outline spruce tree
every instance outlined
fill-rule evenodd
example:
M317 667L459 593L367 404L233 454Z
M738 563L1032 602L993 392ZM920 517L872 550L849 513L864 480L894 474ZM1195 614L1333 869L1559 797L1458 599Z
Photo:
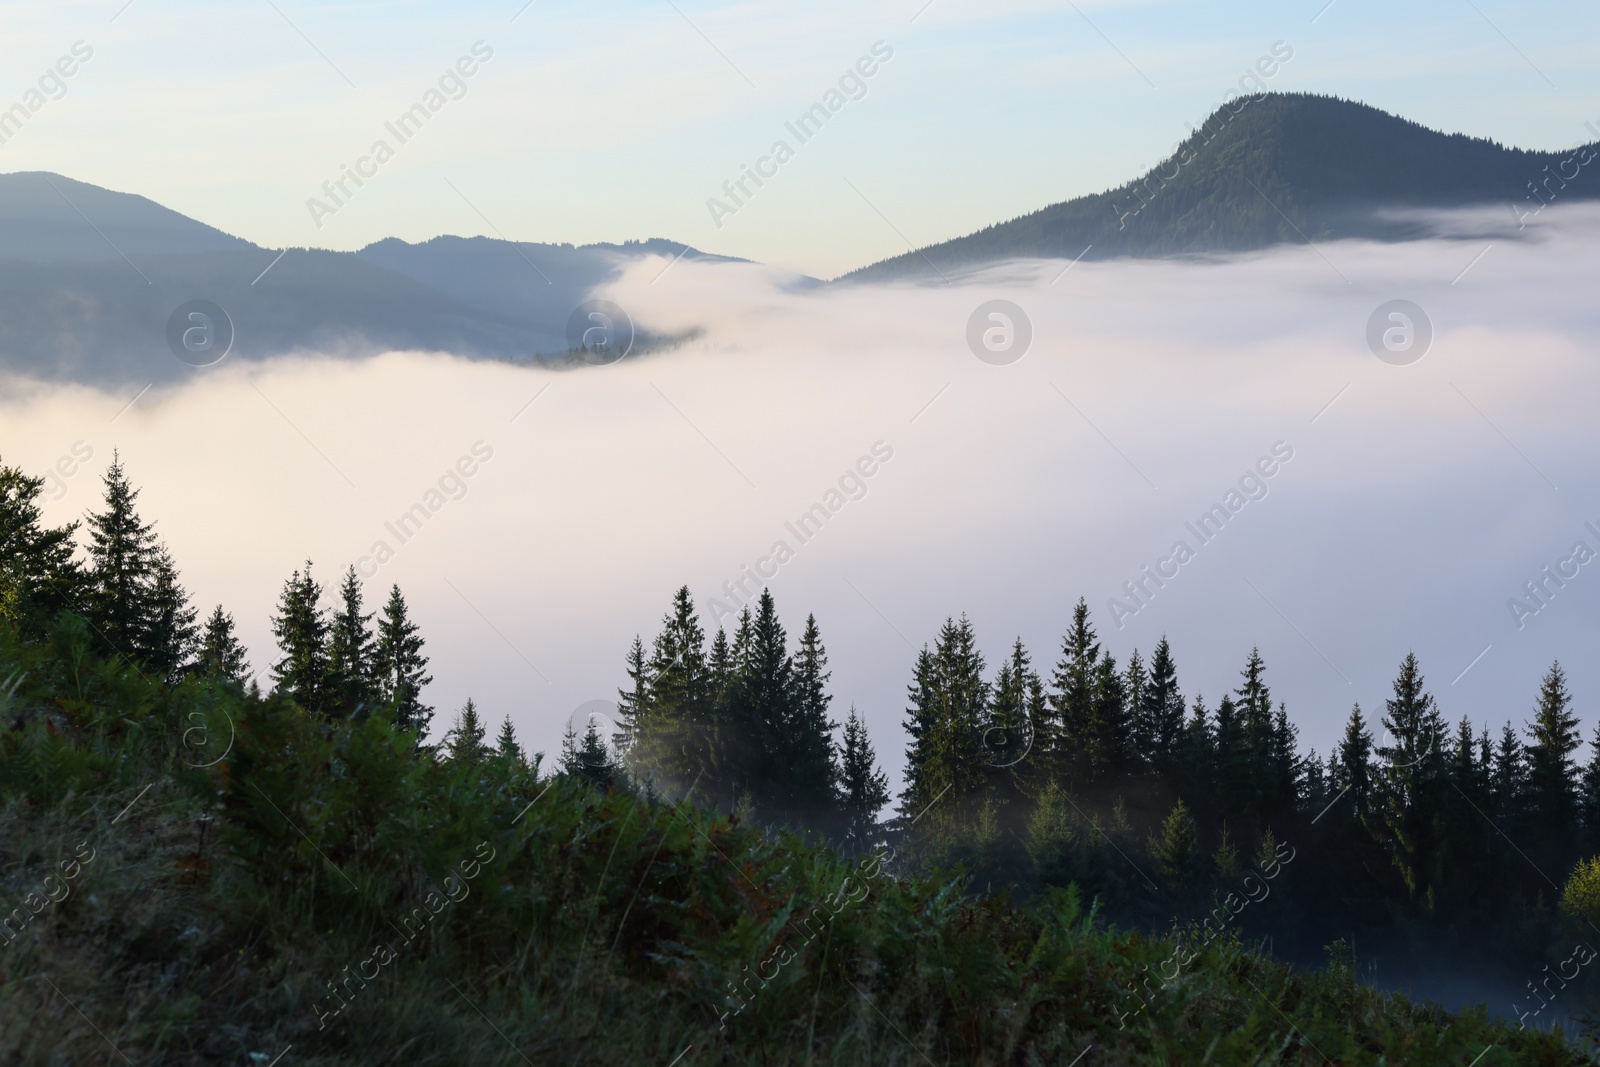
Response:
M973 802L985 780L983 738L989 703L988 683L983 678L984 665L970 621L963 615L959 622L949 618L940 630L934 650L922 649L915 666L906 729L912 740L907 752L906 784L901 799L901 812L915 819L937 800L938 811L927 817L949 828L974 812Z
M1039 773L1040 769L1048 770L1038 754L1048 751L1051 741L1046 735L1045 711L1042 681L1032 667L1030 657L1019 637L1015 640L1010 657L1002 663L991 689L991 698L983 735L984 762L987 767L988 792L1002 806L1020 801L1026 794L1040 790L1047 784L1047 777Z
M1589 743L1589 757L1584 767L1580 784L1579 800L1581 817L1583 851L1585 855L1592 857L1600 853L1600 723L1597 723L1593 738Z
M456 716L445 738L451 760L460 763L471 764L481 762L489 752L485 744L486 732L473 701L470 697Z
M1139 716L1149 747L1146 757L1159 776L1168 780L1174 776L1178 751L1184 730L1185 704L1177 682L1176 669L1167 638L1163 635L1155 647L1149 663L1146 682L1140 697Z
M524 755L521 747L516 738L515 731L508 713L504 718L500 731L497 737L496 750L498 755L514 765L520 765L524 763Z
M599 787L605 787L623 774L622 768L615 763L595 719L590 717L581 741L570 721L564 732L557 768L559 772L567 776L581 779Z
M1320 762L1316 761L1314 752L1310 761L1303 760L1298 751L1298 728L1289 720L1285 705L1281 702L1273 717L1269 756L1266 803L1263 813L1264 822L1276 822L1293 814L1299 806L1307 786L1305 777L1307 766L1315 765L1320 775Z
M1252 648L1247 664L1241 674L1243 680L1235 693L1235 708L1240 717L1244 740L1246 770L1240 798L1240 815L1252 817L1259 831L1273 816L1274 799L1278 789L1278 777L1273 767L1276 742L1270 692L1264 681L1264 662L1257 648Z
M1129 715L1129 737L1133 761L1142 768L1153 766L1154 744L1154 724L1146 716L1145 697L1149 676L1139 652L1136 647L1131 654L1122 676L1122 689Z
M74 535L79 524L73 523L57 528L44 527L38 501L46 479L27 476L19 468L0 465L0 621L14 626L24 640L42 640L50 623L61 610L82 609L85 575L74 557Z
M1095 773L1105 762L1099 747L1103 732L1098 717L1100 705L1096 698L1096 672L1100 658L1100 648L1093 628L1089 621L1086 601L1081 598L1074 609L1072 623L1063 640L1062 653L1051 678L1049 706L1055 720L1053 734L1057 740L1056 751L1052 753L1055 779L1070 790L1083 790L1093 784Z
M370 624L373 614L363 612L363 588L352 565L347 570L339 591L340 605L330 621L327 678L327 702L329 713L339 717L350 717L362 709L370 709L378 702L377 683L377 652Z
M250 677L250 668L245 647L237 640L234 618L219 603L204 624L200 639L195 670L203 676L244 685Z
M833 809L836 779L839 773L832 735L837 724L828 718L827 710L832 698L825 689L828 681L827 656L814 615L808 615L792 664L792 692L789 702L789 721L779 737L780 743L774 761L781 774L787 796L783 804L792 818L814 824L823 822ZM763 592L763 600L771 601L770 593Z
M1158 864L1164 886L1170 897L1182 900L1194 886L1198 865L1198 836L1195 821L1181 797L1164 820L1160 832L1151 842L1151 852Z
M90 586L87 607L91 624L102 643L112 652L137 660L139 651L145 647L151 612L150 595L160 550L153 524L143 523L136 510L139 491L130 484L116 452L104 478L104 511L88 515L89 543L87 547Z
M1192 810L1197 810L1210 822L1220 817L1221 807L1218 803L1216 783L1217 771L1216 741L1211 720L1202 696L1197 694L1193 700L1192 713L1184 725L1177 755L1179 793L1189 804Z
M277 691L289 696L302 708L311 713L322 714L326 711L327 649L327 617L320 603L323 588L312 577L312 564L308 559L303 573L297 569L284 585L272 629L284 657L271 667Z
M1443 875L1442 825L1446 796L1448 768L1443 720L1431 695L1427 693L1415 654L1408 653L1393 684L1394 697L1386 702L1383 723L1391 742L1376 750L1381 758L1379 802L1383 841L1415 907L1432 912L1436 901L1436 888Z
M410 620L408 606L398 586L394 585L383 609L379 625L375 662L375 693L395 725L415 732L419 738L425 736L435 710L421 701L421 691L434 680L426 671L429 660L423 653L424 643L418 626Z
M709 696L709 676L705 652L705 634L686 585L675 591L671 607L663 621L663 629L655 638L647 670L649 681L649 708L640 719L630 755L640 775L662 789L681 793L709 774L716 776L718 735Z
M1344 795L1339 804L1348 806L1347 810L1354 821L1364 825L1372 819L1377 809L1375 777L1376 768L1373 762L1373 739L1367 727L1360 706L1356 704L1349 715L1343 736L1337 747L1332 782L1334 796Z
M890 799L887 776L877 768L875 754L864 722L852 705L844 727L838 802L846 837L859 845L870 844L877 826L878 813Z
M157 677L176 683L195 655L197 634L197 613L180 583L176 568L166 547L159 547L153 560L144 607L145 613L137 646L137 655Z
M650 708L649 677L641 638L636 634L626 659L625 671L630 683L629 688L618 690L618 718L617 731L612 740L617 750L626 759L631 760L634 744L646 727Z
M1237 827L1246 826L1258 831L1255 821L1255 794L1246 724L1235 703L1232 694L1224 694L1216 709L1213 744L1214 759L1215 805L1219 816Z
M786 632L779 621L770 592L764 589L760 595L740 669L738 688L740 692L745 729L756 738L756 745L744 755L741 777L759 809L766 809L769 815L782 814L795 801L786 769L779 765L778 754L785 750L784 732L794 718L793 706L795 695L793 664L787 649Z
M1489 768L1477 758L1478 748L1470 720L1463 716L1458 725L1454 742L1451 746L1448 776L1451 791L1446 797L1445 831L1447 866L1452 875L1440 889L1455 914L1481 909L1475 907L1486 899L1485 890L1494 883L1493 837L1498 836L1492 826L1486 824L1482 813L1491 810Z
M1537 859L1564 866L1579 858L1572 852L1579 826L1579 791L1573 754L1581 745L1578 717L1571 712L1571 697L1562 668L1554 662L1541 683L1534 720L1528 724L1526 811L1529 836Z
M1124 676L1118 672L1114 658L1107 652L1096 666L1094 674L1094 721L1099 731L1094 748L1093 779L1113 778L1120 780L1133 773L1137 766L1132 734L1132 724L1124 684Z
M1491 781L1491 796L1494 807L1493 814L1503 832L1515 839L1522 829L1526 799L1526 759L1522 745L1510 723L1504 723L1499 744L1494 754Z

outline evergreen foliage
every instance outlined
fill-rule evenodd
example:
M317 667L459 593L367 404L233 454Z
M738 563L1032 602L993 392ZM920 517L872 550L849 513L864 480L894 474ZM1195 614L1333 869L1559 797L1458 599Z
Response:
M425 736L435 710L421 701L422 690L434 680L427 672L428 657L423 654L424 644L419 628L411 619L406 601L398 586L394 584L382 611L374 661L374 695L398 727L414 732L419 737Z
M195 669L201 675L221 681L227 681L243 686L250 678L250 665L247 659L247 650L237 638L234 619L219 603L206 621L201 632Z

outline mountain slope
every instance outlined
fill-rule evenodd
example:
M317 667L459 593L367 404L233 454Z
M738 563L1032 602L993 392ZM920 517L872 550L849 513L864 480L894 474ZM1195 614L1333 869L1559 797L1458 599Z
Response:
M502 359L563 358L568 315L596 289L644 256L700 258L699 252L665 240L584 246L518 243L481 237L440 237L418 245L390 238L353 253L293 248L282 254L223 233L142 197L107 190L52 173L0 174L0 366L40 379L109 384L160 382L194 373L167 348L167 320L181 304L202 298L220 305L233 323L235 340L228 359L262 359L299 349L352 356L398 349L444 350L468 358Z
M0 257L44 263L90 262L121 259L121 254L136 259L166 254L249 249L256 246L166 208L142 196L117 192L46 172L0 173Z
M1236 101L1237 112L1221 107L1166 160L1142 178L1106 192L1075 198L965 236L868 265L844 276L853 282L938 277L940 273L1011 257L1077 257L1092 245L1086 259L1243 251L1283 242L1360 237L1395 240L1426 235L1421 224L1384 213L1385 208L1431 208L1495 202L1537 208L1530 184L1550 180L1544 198L1574 199L1600 197L1600 181L1587 174L1569 152L1530 152L1459 134L1444 134L1360 103L1306 94L1266 94Z

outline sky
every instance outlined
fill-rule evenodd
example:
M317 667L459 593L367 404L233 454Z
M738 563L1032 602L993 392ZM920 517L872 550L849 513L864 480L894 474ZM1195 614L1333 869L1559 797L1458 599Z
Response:
M1375 736L1401 658L1414 651L1447 719L1521 728L1552 660L1565 664L1586 739L1600 720L1600 478L1596 469L1599 317L1590 295L1600 260L1600 206L1554 204L1522 230L1498 207L1459 214L1441 228L1464 235L1391 246L1344 240L1209 261L1028 261L1001 265L944 285L795 289L790 272L758 265L645 257L602 293L656 334L699 333L677 349L562 373L404 351L358 361L304 355L252 363L228 359L140 395L13 382L0 399L0 456L33 472L77 456L46 488L45 519L67 523L99 505L100 475L117 449L200 607L227 606L259 671L277 658L268 623L285 578L309 558L325 584L357 564L370 604L399 583L428 642L439 730L470 696L492 724L508 715L528 746L552 753L577 708L616 696L633 636L651 641L677 587L686 584L707 627L726 622L746 568L762 572L791 636L815 613L831 658L834 716L860 708L884 765L898 784L913 658L950 615L969 614L992 672L1018 637L1048 673L1079 596L1118 663L1169 637L1185 695L1215 706L1255 646L1305 745L1326 754L1358 702ZM1032 325L1022 358L1000 366L975 358L965 335L977 306L1009 299ZM1417 359L1382 361L1367 341L1374 313L1394 299L1414 302L1432 337ZM820 529L796 525L819 502L833 512ZM395 526L419 502L432 509L421 528ZM1228 509L1226 523L1193 529L1215 504Z
M354 249L391 235L417 242L444 233L578 244L660 237L823 277L1130 179L1162 159L1276 43L1293 50L1266 88L1340 94L1421 122L1530 148L1559 149L1589 138L1583 123L1600 121L1600 71L1593 62L1600 12L1592 3L1435 0L1400 5L1358 0L1229 3L1000 0L741 2L673 0L577 4L557 0L316 4L271 0L226 5L168 0L0 4L0 109L19 101L75 45L92 53L18 134L0 146L0 171L47 170L151 199L264 246ZM822 131L801 145L784 126L825 97L876 46L886 54ZM782 138L794 156L732 215L707 205ZM331 215L309 204L383 138L394 151ZM434 89L444 104L403 144L385 128ZM470 77L450 73L465 56Z

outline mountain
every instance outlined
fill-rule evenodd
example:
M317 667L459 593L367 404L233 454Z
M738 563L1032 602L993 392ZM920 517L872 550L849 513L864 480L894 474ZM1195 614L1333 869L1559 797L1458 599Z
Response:
M862 281L929 279L986 262L1018 257L1109 258L1248 251L1280 243L1353 237L1400 241L1428 235L1428 226L1404 210L1495 203L1526 212L1553 198L1562 201L1600 197L1600 182L1582 172L1592 153L1526 151L1459 134L1444 134L1360 103L1309 94L1263 94L1242 98L1219 109L1166 160L1142 177L1115 189L1058 203L979 231L859 268L839 280Z
M596 289L643 256L721 259L666 240L580 246L515 242L485 238L439 237L417 245L390 238L353 253L293 248L281 254L225 233L145 199L42 172L0 174L0 367L42 379L114 384L168 381L193 371L168 348L168 320L181 305L193 300L211 301L225 309L235 331L229 359L260 359L301 349L356 355L399 349L443 350L473 359L565 359L568 315ZM635 350L657 340L640 335Z
M0 175L0 253L5 259L47 263L74 263L118 260L123 253L137 260L169 254L252 249L253 245L182 215L141 196L113 191L43 171Z

